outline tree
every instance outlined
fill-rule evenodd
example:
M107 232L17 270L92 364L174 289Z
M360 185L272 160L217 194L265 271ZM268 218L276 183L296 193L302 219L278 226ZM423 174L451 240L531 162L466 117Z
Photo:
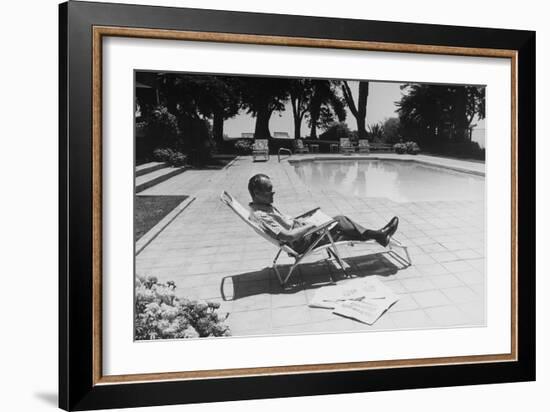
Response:
M202 102L207 106L204 108L207 113L210 112L213 120L212 131L214 141L220 144L223 142L223 129L224 121L238 114L240 106L240 93L239 89L241 84L239 78L227 76L208 76L204 91L206 102Z
M382 124L378 123L368 127L368 131L367 134L371 141L375 142L379 142L383 141L384 137L384 129Z
M401 87L406 93L397 104L400 123L404 132L422 145L433 148L440 148L458 143L470 139L470 129L475 118L483 119L485 115L485 88L476 86L460 86L407 84Z
M386 119L383 123L384 137L387 143L395 143L399 142L400 138L400 122L398 117L392 117Z
M334 113L337 117L339 122L345 121L346 115L344 103L337 93L337 88L340 83L339 81L323 80L311 80L312 88L311 98L308 109L309 125L311 130L310 135L310 139L317 139L317 127L320 126L326 130L334 121Z
M292 79L289 83L290 102L292 107L294 123L294 138L297 139L301 137L301 124L304 117L308 111L313 91L313 86L311 80L307 79Z
M359 81L358 88L358 94L357 105L353 98L352 92L347 81L342 81L342 87L343 95L348 106L351 112L356 119L358 135L358 139L365 139L367 136L365 125L366 125L366 117L367 103L369 91L369 81Z
M255 138L271 138L269 127L269 121L272 113L276 111L283 111L285 108L285 103L288 99L291 85L290 79L276 78L246 77L248 78L241 78L241 91L242 103L249 113L256 117L256 121L254 135Z
M172 73L161 73L159 81L163 95L166 99L168 109L173 113L179 116L180 125L183 131L190 128L186 123L199 119L213 118L213 128L212 133L215 140L219 142L223 141L223 121L234 116L238 113L240 103L239 92L239 78L226 76L215 76L191 75Z

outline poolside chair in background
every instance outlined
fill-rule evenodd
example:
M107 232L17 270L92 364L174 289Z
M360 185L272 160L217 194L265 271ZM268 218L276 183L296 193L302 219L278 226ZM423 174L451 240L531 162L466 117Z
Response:
M299 139L294 139L293 143L294 153L298 154L305 153L309 153L309 148L306 146L304 146L303 140Z
M358 142L358 152L361 153L370 153L370 148L369 141L366 139L360 139Z
M268 140L266 139L255 139L254 142L252 149L253 161L256 161L256 158L263 158L263 160L268 161L269 159L269 151Z
M272 267L275 272L282 287L284 287L289 278L302 260L308 256L314 253L325 250L328 255L327 259L332 261L340 267L347 276L346 269L350 267L340 256L337 246L342 245L353 245L363 243L374 242L370 241L363 242L359 241L345 241L335 242L330 234L330 230L337 222L332 220L314 228L304 235L304 236L317 232L321 234L311 246L307 250L302 253L297 252L289 245L273 237L269 232L264 229L254 216L253 212L249 208L242 205L224 190L220 197L222 202L228 206L249 226L260 236L278 248L278 252L273 260ZM386 248L389 249L388 254L400 264L406 267L411 266L411 260L406 246L392 238ZM295 260L286 276L282 275L277 266L277 261L283 251ZM317 208L295 217L294 219L309 216L320 208ZM405 252L405 256L401 256L394 251L394 247L400 248ZM329 243L318 246L318 243L325 238L329 239ZM332 282L332 274L329 272Z
M354 147L349 138L340 138L340 144L339 149L341 154L342 153L347 154L354 153Z

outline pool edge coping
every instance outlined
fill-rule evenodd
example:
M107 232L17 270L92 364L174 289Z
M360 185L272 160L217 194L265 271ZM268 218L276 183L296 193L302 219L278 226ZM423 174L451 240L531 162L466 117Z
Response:
M284 159L289 163L298 163L310 161L337 160L385 160L405 162L413 162L426 165L437 167L444 169L480 176L485 177L487 173L479 171L455 166L446 165L436 162L431 162L424 159L401 158L391 157L369 156L337 155L330 155L321 157L317 156L300 158L301 159Z

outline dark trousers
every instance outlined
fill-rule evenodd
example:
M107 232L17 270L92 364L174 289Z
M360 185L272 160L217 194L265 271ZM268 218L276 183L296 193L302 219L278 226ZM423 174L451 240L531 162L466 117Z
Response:
M375 239L380 232L378 231L367 229L345 216L340 215L333 217L338 223L329 231L335 242L350 240L364 241L368 240ZM296 242L292 246L299 254L305 252L309 247L320 235L316 233L304 237ZM318 246L330 243L327 235L316 245Z

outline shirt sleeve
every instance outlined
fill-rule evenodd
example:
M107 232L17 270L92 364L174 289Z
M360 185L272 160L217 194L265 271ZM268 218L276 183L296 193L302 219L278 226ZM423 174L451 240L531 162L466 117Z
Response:
M260 211L255 211L254 216L258 222L263 228L271 233L275 236L278 236L283 229L280 223L278 222L270 215Z

